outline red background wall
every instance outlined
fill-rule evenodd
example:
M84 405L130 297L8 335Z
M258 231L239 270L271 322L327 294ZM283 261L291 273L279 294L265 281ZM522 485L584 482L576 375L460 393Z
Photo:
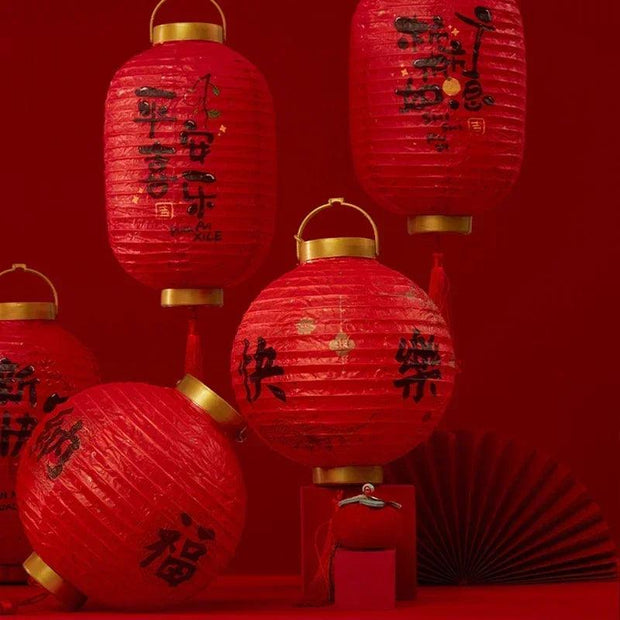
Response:
M616 0L523 0L529 62L529 122L525 169L515 193L497 211L477 221L473 237L447 241L447 264L452 276L454 326L463 372L444 427L493 428L525 440L569 464L603 507L617 537L620 531L617 289L619 211L617 197L618 158L617 94L619 5ZM116 264L107 245L103 202L102 109L108 82L117 67L148 44L148 19L155 0L109 0L99 3L80 0L3 0L0 6L0 65L2 69L0 175L2 204L0 266L23 261L46 272L58 286L61 297L61 321L96 352L107 380L140 380L171 385L181 374L184 333L183 316L158 307L158 294L133 282ZM425 285L433 245L431 239L407 237L403 219L378 211L360 190L353 173L347 133L347 69L348 29L356 0L315 0L306 3L287 0L222 0L230 22L230 44L254 62L270 81L278 114L280 179L277 235L269 259L251 283L227 293L226 309L206 311L203 324L211 386L232 398L228 369L229 349L242 313L262 287L295 264L293 235L303 215L330 196L342 195L372 210L383 234L383 261ZM239 450L246 469L250 500L248 528L234 568L243 572L294 572L298 565L298 485L309 481L309 472L288 463L252 439ZM163 17L194 18L204 14L204 2L179 0L161 13ZM356 225L335 218L314 231L361 232Z

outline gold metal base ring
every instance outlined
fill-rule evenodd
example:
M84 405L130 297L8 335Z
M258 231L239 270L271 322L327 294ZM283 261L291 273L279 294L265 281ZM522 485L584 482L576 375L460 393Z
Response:
M313 483L320 486L329 486L352 485L368 483L377 484L383 483L384 478L382 466L350 466L325 469L326 468L313 468Z
M472 234L473 218L470 216L423 215L425 216L408 217L408 231L410 235L430 233L453 233L467 235Z
M40 585L49 592L57 599L68 609L72 611L76 610L83 606L87 599L87 597L61 577L39 557L36 553L32 553L23 564L25 571Z
M205 411L216 423L222 426L238 429L245 425L244 419L241 416L231 405L203 383L191 375L186 375L178 384L175 388L201 409Z
M161 305L166 308L177 307L200 306L213 306L222 307L224 304L224 293L222 289L167 289L162 291L161 296Z

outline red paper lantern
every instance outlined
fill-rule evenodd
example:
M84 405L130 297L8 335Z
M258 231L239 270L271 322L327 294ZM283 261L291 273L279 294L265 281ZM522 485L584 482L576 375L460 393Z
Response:
M24 528L35 552L24 565L28 573L70 607L78 607L87 596L109 607L128 609L161 609L183 601L205 588L230 560L239 541L244 523L245 492L239 464L229 442L214 422L235 423L239 415L199 381L188 375L175 390L132 383L104 385L87 390L70 399L48 422L38 427L24 450L18 474L19 509Z
M471 218L496 205L503 200L516 182L523 158L526 105L526 64L523 26L517 0L489 0L482 5L473 0L360 0L353 20L350 68L350 106L352 145L358 178L366 191L378 204L393 212L409 216L409 233L432 232L471 232Z
M17 263L0 277L20 270L41 277L53 289L54 303L36 302L0 303L0 409L2 416L0 435L0 582L25 581L25 574L20 566L30 549L18 518L15 494L15 483L18 461L23 446L38 422L50 418L54 409L79 390L98 383L99 375L94 356L78 340L55 322L58 309L58 297L53 285L44 275Z
M110 245L123 268L141 283L162 290L163 306L222 305L222 289L245 280L259 267L272 239L275 216L275 138L273 102L265 79L250 62L225 44L226 20L217 3L225 25L201 23L172 23L153 27L155 15L164 0L156 8L151 21L153 47L129 60L114 76L107 97L105 120L105 148L107 215Z
M375 224L361 208L343 203L366 214L375 229L375 239L345 238L304 241L301 236L309 219L331 205L343 204L342 199L336 199L312 212L302 224L297 237L300 266L275 281L262 292L246 312L235 338L231 369L237 402L248 423L272 448L289 458L315 468L316 483L381 482L382 466L404 454L428 436L442 416L451 394L456 369L450 334L442 317L424 291L409 279L377 262L378 240Z

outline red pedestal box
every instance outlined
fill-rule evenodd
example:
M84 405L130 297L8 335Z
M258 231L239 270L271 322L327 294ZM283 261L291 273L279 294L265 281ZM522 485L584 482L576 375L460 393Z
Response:
M334 596L335 607L344 610L386 610L395 608L395 592L396 554L395 550L375 551L350 551L343 549L338 549L334 555L333 566Z
M333 596L335 543L331 526L331 520L337 508L338 502L345 498L357 495L361 492L361 486L337 487L322 487L311 485L301 487L301 522L303 597L306 604L324 605L334 600ZM407 485L382 485L377 487L375 494L379 498L400 503L403 511L404 533L400 544L395 551L396 573L396 595L398 600L415 600L417 587L416 552L415 486Z

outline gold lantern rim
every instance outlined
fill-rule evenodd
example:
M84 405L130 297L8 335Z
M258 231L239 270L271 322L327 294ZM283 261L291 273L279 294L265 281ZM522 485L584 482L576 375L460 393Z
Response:
M473 216L450 216L449 215L429 215L413 216L408 218L408 231L410 235L434 233L452 233L466 235L471 235L473 228Z
M224 399L198 379L190 374L188 374L177 384L176 389L187 398L211 417L220 426L238 431L238 437L243 436L245 429L245 422L242 416Z
M35 275L44 280L51 290L53 295L53 302L4 302L0 303L0 321L42 320L55 320L58 313L59 303L57 291L50 279L39 271L29 268L24 264L19 263L13 264L11 268L0 272L0 277L19 271Z
M345 467L325 468L317 467L313 469L313 483L318 486L336 486L355 485L368 483L375 484L382 484L384 480L384 471L382 466L349 466Z
M166 289L161 292L161 306L165 308L206 306L223 307L224 303L224 293L223 289L217 289Z
M150 40L153 45L161 44L173 41L187 41L191 40L224 43L227 37L227 22L225 14L220 5L214 0L208 0L217 10L221 18L222 24L218 24L203 22L182 22L168 23L155 26L155 20L158 13L161 8L168 0L160 0L153 11L150 20Z
M302 222L295 238L297 245L297 257L300 264L304 264L310 261L322 258L351 257L375 259L379 254L379 233L375 222L368 212L356 205L346 202L344 198L332 198L325 204L318 207L309 213ZM374 238L352 237L343 237L325 238L313 240L305 240L302 236L309 222L318 214L334 206L343 206L354 210L362 214L372 226Z
M37 553L32 553L23 564L24 569L33 580L50 593L68 609L72 611L76 610L83 606L87 599L87 597L71 584L65 580L48 565L42 559Z

